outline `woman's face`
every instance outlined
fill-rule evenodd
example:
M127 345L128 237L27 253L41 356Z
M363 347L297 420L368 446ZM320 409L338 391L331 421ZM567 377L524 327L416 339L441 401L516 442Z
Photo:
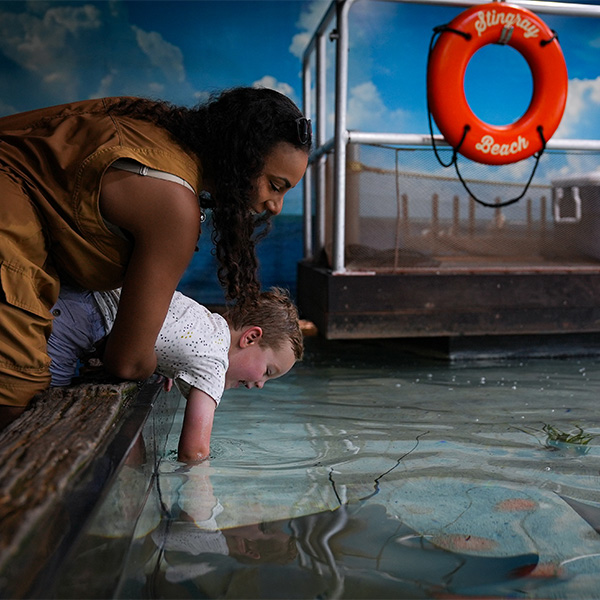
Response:
M308 162L308 157L307 153L285 142L280 142L266 158L263 170L255 182L250 205L253 211L259 214L267 211L273 215L277 215L281 212L283 205L283 198L286 192L296 186L303 176L306 170Z

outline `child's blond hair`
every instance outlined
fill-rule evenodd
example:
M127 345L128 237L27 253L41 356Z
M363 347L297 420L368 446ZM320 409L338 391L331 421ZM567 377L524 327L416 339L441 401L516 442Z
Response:
M240 330L246 327L259 326L263 332L259 345L277 350L283 346L286 340L290 342L296 360L300 360L303 355L303 335L300 328L298 311L290 296L288 291L278 287L274 287L269 290L261 293L254 302L248 302L242 305L233 305L225 312L224 317L234 329Z

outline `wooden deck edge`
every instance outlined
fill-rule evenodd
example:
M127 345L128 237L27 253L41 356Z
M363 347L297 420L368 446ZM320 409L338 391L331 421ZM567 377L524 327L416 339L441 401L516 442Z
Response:
M473 339L483 336L555 336L575 334L597 335L600 331L600 272L526 272L519 271L469 273L442 271L438 273L416 271L399 274L358 274L353 272L335 273L321 266L305 261L298 264L298 306L302 317L313 322L320 333L328 340L342 339L427 338L443 337Z
M65 504L67 498L114 441L118 433L132 439L120 439L120 456L113 456L110 461L114 470L127 452L131 441L142 427L161 388L160 378L153 377L140 387L135 382L115 383L86 383L66 388L55 388L37 397L23 414L0 433L0 596L6 598L27 597L43 577L49 562L56 564L58 547L61 555L67 552L65 543L75 538L84 518L89 515L103 490L97 487L92 494L87 490L85 504L72 511Z

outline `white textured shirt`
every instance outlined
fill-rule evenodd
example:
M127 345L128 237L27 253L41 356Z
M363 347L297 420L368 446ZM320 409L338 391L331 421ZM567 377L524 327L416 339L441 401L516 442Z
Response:
M158 364L157 371L161 374L174 380L182 394L187 400L191 387L197 388L209 395L218 405L225 387L225 375L228 368L228 353L231 341L230 331L227 322L221 315L214 313L190 298L176 291L173 296L166 317L155 344ZM117 309L114 302L115 311L111 316L102 310L105 320L110 321L108 329L112 327ZM107 292L94 292L96 300ZM103 309L107 303L105 297Z
M158 371L163 375L173 379L183 395L187 398L192 387L202 390L219 403L224 390L226 373L228 366L228 353L231 341L230 331L227 322L221 315L214 313L190 298L176 291L173 296L166 318L158 336L155 347L158 363Z

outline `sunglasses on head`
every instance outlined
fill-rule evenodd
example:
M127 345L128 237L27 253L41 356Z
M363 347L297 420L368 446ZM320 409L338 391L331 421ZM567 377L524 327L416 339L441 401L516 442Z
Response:
M300 144L304 145L310 143L312 138L312 127L311 120L304 117L299 118L295 119L297 130L298 139Z

